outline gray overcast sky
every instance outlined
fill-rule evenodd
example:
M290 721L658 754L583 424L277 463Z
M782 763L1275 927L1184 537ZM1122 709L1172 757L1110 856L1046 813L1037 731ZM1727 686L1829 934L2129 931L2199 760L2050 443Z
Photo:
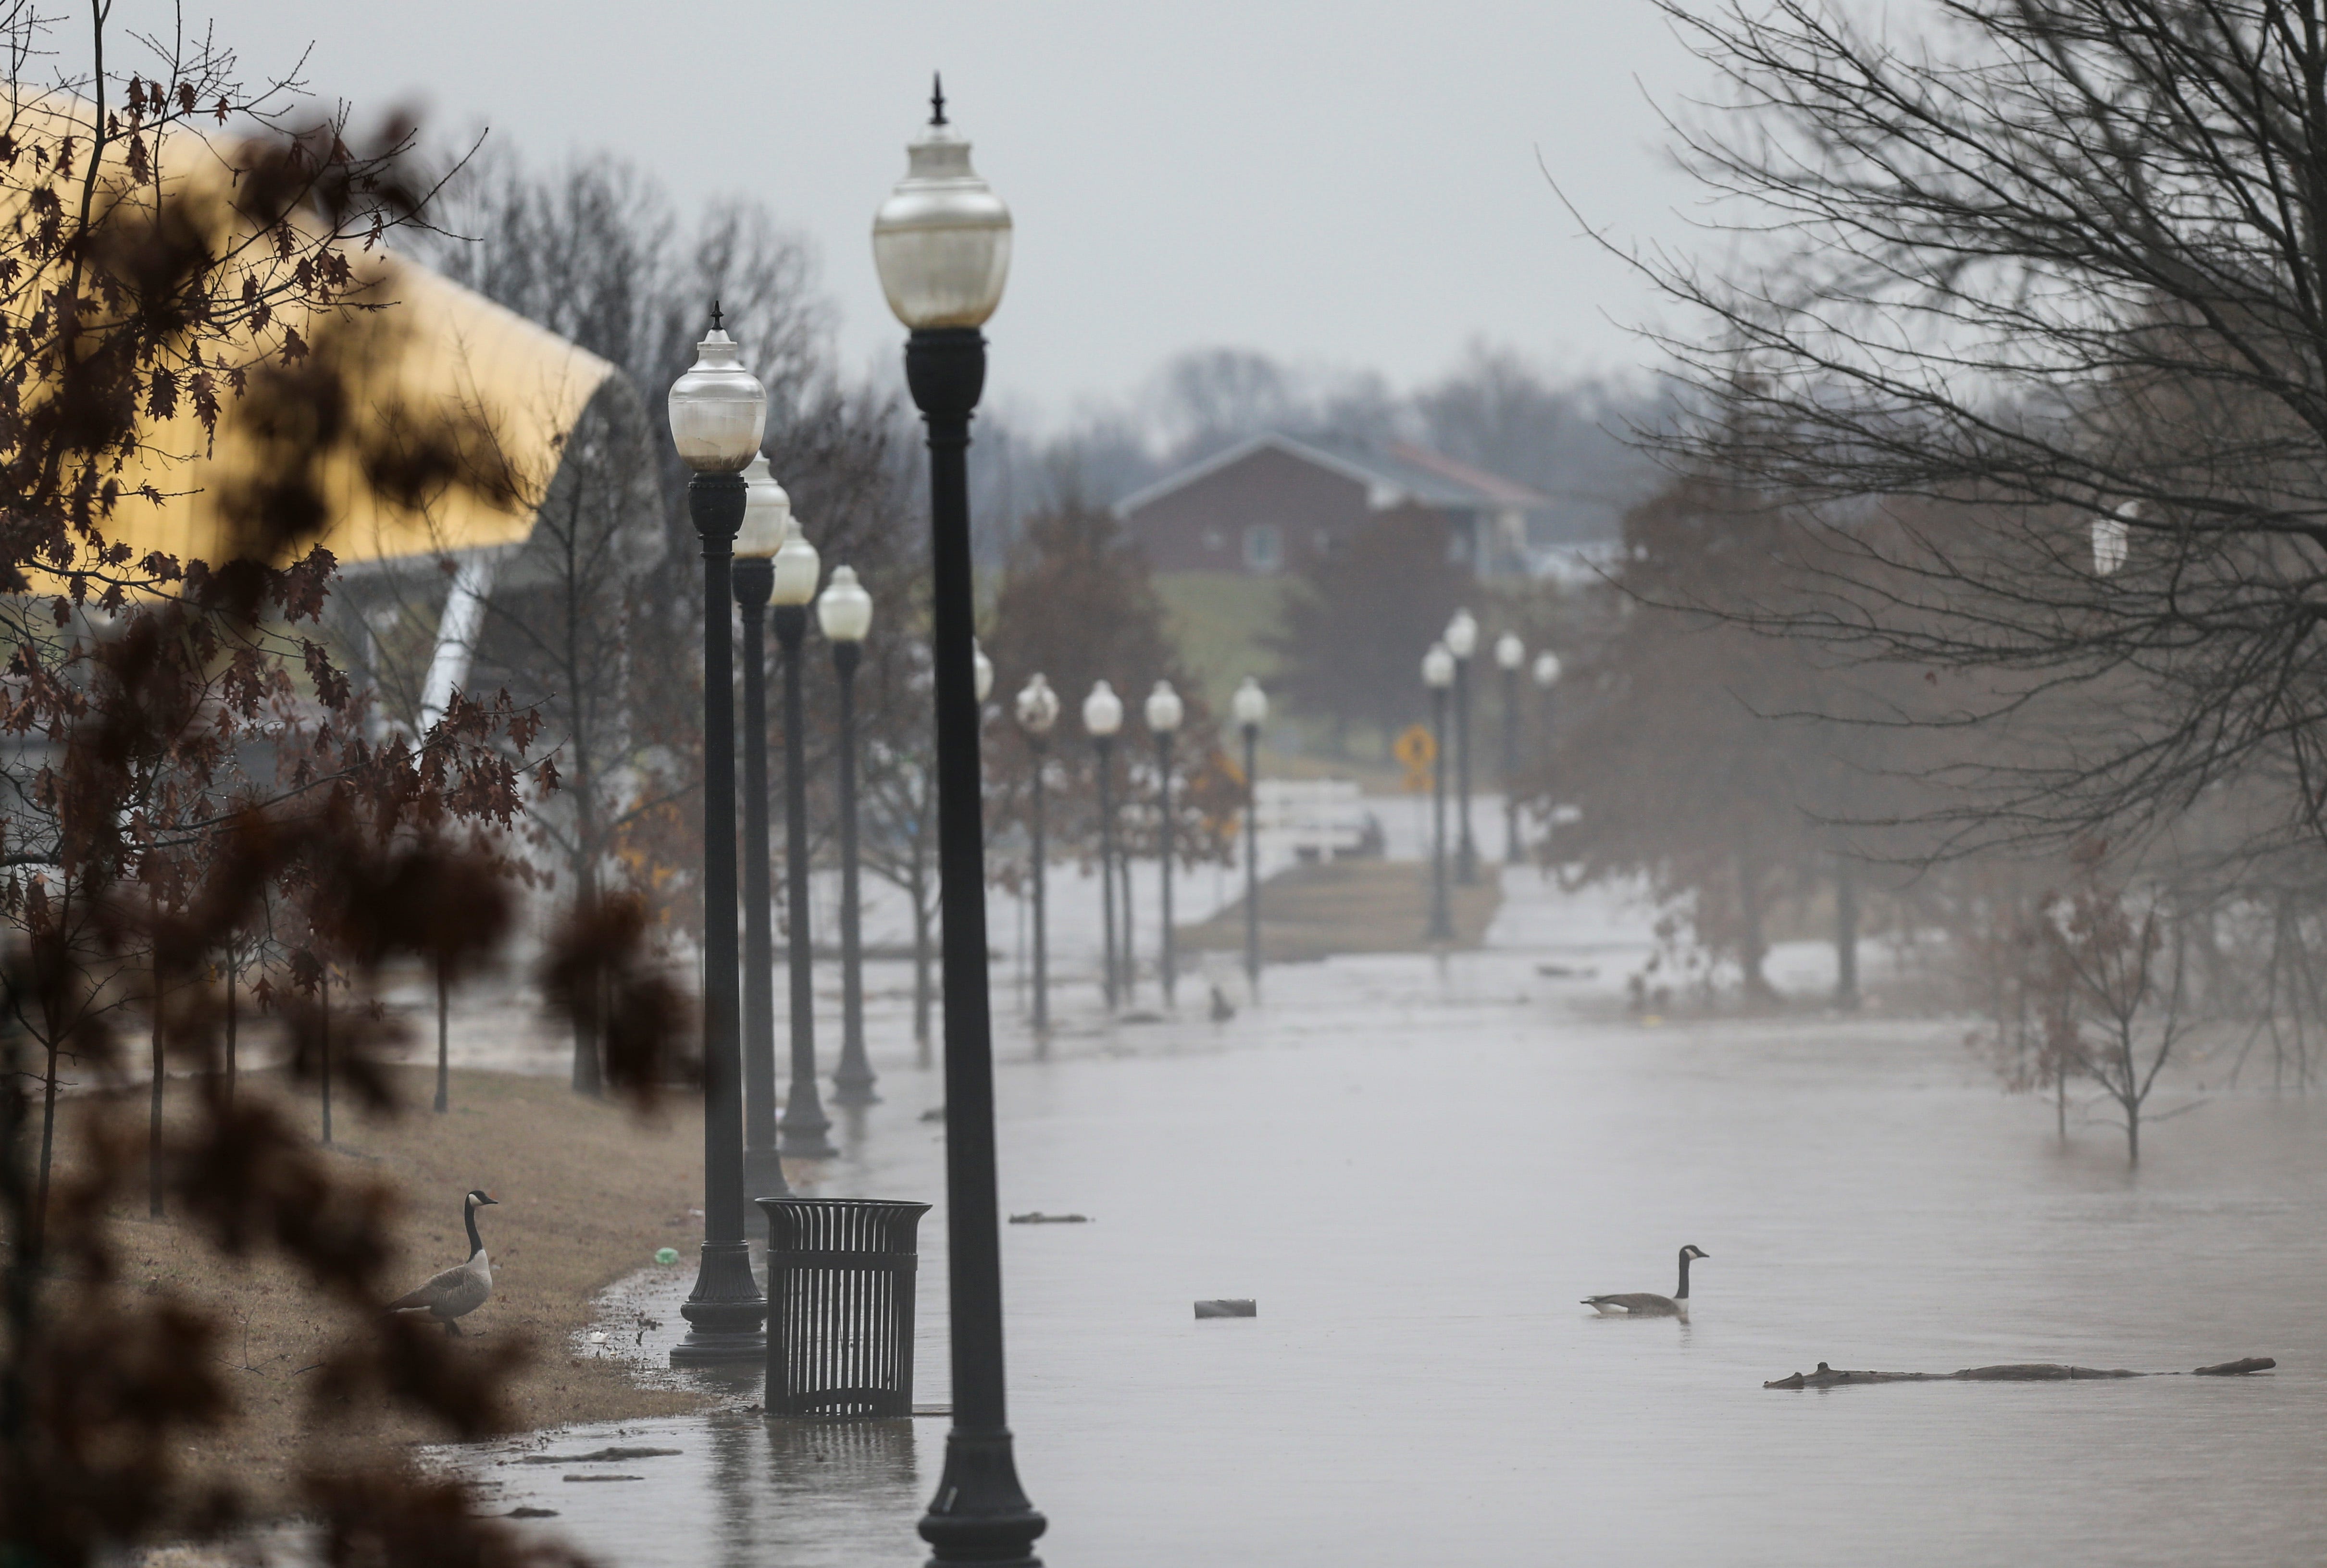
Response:
M760 197L815 244L851 366L893 353L898 335L873 278L866 236L871 212L899 174L933 66L944 69L952 114L1016 219L1016 264L994 337L994 389L1010 408L1052 418L1135 385L1172 351L1191 346L1247 345L1301 364L1378 369L1401 387L1445 369L1473 337L1509 344L1556 367L1619 369L1643 352L1621 328L1653 310L1645 290L1579 234L1537 171L1537 151L1594 223L1622 241L1676 238L1691 193L1664 164L1655 108L1697 86L1702 75L1645 0L1173 0L1135 7L1098 0L693 0L661 4L591 0L403 0L367 6L295 0L210 0L206 10L256 76L313 41L312 88L369 110L416 101L440 126L483 123L535 158L602 146L651 168L681 201L728 192ZM116 15L145 27L169 14L158 0L120 0Z

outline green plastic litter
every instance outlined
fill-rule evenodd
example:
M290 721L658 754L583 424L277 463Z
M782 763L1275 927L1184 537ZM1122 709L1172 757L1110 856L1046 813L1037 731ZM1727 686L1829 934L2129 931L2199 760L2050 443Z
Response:
M679 1259L679 1254L675 1248L665 1246L658 1250L655 1255L655 1260L659 1265L668 1265L677 1264Z

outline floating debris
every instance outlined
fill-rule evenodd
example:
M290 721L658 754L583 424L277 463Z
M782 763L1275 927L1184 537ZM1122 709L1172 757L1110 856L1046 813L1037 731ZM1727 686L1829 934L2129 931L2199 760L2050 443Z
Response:
M1009 1216L1008 1222L1012 1224L1079 1224L1091 1222L1089 1217L1079 1213L1055 1215L1034 1211Z
M1218 1299L1193 1302L1195 1319L1257 1318L1257 1302L1251 1299Z
M562 1477L563 1481L570 1483L589 1482L638 1481L646 1479L641 1476L620 1474L571 1474Z
M924 1123L943 1123L946 1119L946 1110L943 1105L922 1111L918 1120Z
M667 1448L624 1446L611 1446L585 1454L545 1454L523 1456L518 1462L528 1464L565 1464L622 1461L656 1457L678 1456L685 1451Z
M1764 1388L1789 1389L1820 1388L1862 1384L1918 1381L2061 1381L2113 1379L2186 1375L2180 1373L2150 1373L2122 1369L2099 1369L2070 1365L2030 1363L2000 1365L1962 1369L1949 1374L1886 1372L1867 1370L1836 1370L1821 1360L1813 1373L1796 1373L1787 1377L1764 1383ZM2241 1376L2273 1369L2277 1364L2272 1357L2251 1357L2195 1368L2189 1376L2217 1377Z
M657 1264L666 1266L676 1265L679 1260L679 1255L677 1249L668 1246L658 1249L654 1255L654 1259Z
M528 1506L521 1506L510 1510L501 1517L517 1519L547 1518L559 1517L559 1511L556 1510Z

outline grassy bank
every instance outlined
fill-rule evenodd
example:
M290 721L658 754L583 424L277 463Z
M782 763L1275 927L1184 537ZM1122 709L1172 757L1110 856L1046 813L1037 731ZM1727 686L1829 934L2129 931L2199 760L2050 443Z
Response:
M509 1389L509 1407L518 1429L680 1412L701 1403L689 1392L637 1387L619 1360L574 1355L568 1344L589 1322L591 1297L670 1246L690 1269L700 1240L701 1114L679 1096L651 1123L617 1106L577 1098L559 1080L482 1072L455 1072L446 1115L428 1111L434 1075L414 1072L407 1087L414 1110L393 1121L367 1118L339 1106L332 1155L353 1176L381 1178L398 1193L397 1289L404 1289L466 1257L461 1195L480 1185L500 1201L480 1217L495 1277L491 1299L463 1324L478 1351L522 1340L532 1353ZM219 1354L240 1398L241 1418L221 1433L198 1435L189 1445L192 1462L233 1475L274 1507L290 1503L284 1483L295 1462L323 1442L345 1445L348 1462L377 1462L413 1442L443 1436L397 1422L383 1409L310 1410L304 1378L336 1339L361 1327L317 1296L296 1275L267 1260L222 1261L170 1221L150 1221L140 1209L118 1217L126 1264L149 1289L175 1288L210 1306L226 1330ZM246 1075L243 1093L283 1094L280 1075ZM297 1106L311 1126L320 1120L312 1092Z

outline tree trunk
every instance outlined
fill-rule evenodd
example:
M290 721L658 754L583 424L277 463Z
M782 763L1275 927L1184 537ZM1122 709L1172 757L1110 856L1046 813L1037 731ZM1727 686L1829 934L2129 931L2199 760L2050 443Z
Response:
M2056 1064L2055 1072L2056 1110L2056 1130L2058 1140L2065 1145L2066 1140L2065 1105L2065 1088L2067 1078L2066 1064Z
M38 1256L44 1240L46 1209L51 1179L58 1083L57 1079L59 1050L53 1021L46 1045L46 1071L44 1079L42 1120L36 1199L32 1221L32 1252Z
M163 1153L164 1092L164 1062L162 979L157 969L154 978L151 1027L151 1081L149 1123L149 1217L157 1219L164 1216Z
M230 939L227 947L227 963L225 975L225 1099L229 1109L233 1106L237 1087L238 1006L238 957L234 942Z
M449 1109L449 982L444 962L440 958L435 966L437 1042L436 1080L434 1109L436 1114L446 1114Z
M573 1045L571 1091L593 1098L603 1097L602 1021L594 1008L576 1007L572 1020ZM576 847L573 866L577 906L584 910L593 908L598 899L598 845L589 793L591 786L585 767L578 771L579 807L577 810Z
M1745 998L1751 1003L1762 1003L1776 1001L1776 994L1763 972L1767 953L1760 871L1748 852L1739 852L1734 857L1739 922L1739 957Z
M1835 870L1836 933L1837 973L1835 1000L1836 1007L1853 1011L1860 1005L1857 956L1859 926L1856 868L1855 859L1846 853L1836 855Z
M329 1022L329 980L327 965L321 973L318 991L319 1009L321 1143L327 1147L332 1143L332 1062Z

